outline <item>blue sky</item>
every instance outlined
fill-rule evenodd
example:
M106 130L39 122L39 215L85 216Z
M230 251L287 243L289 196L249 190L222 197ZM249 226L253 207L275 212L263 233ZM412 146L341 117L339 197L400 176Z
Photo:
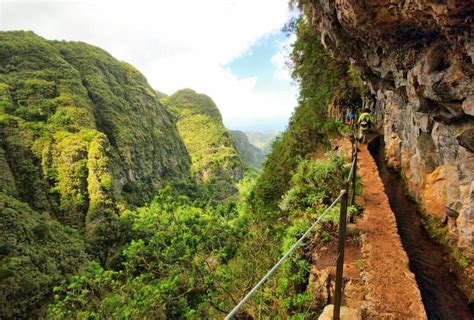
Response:
M237 77L241 79L256 77L254 90L260 92L282 92L295 93L295 88L291 80L284 60L290 47L290 40L284 32L274 32L259 39L245 52L224 67ZM280 130L284 130L288 122L288 118L293 107L289 104L286 115L265 119L243 122L233 122L232 119L228 119L228 126L234 129L253 131Z
M230 129L251 130L283 130L296 104L296 90L292 85L287 71L284 67L285 52L289 39L280 31L291 15L287 0L182 0L178 1L164 0L54 0L0 0L0 30L31 30L47 39L83 41L103 48L117 58L133 65L146 76L150 84L156 89L169 94L183 88L191 88L198 92L207 94L214 100L222 113L225 125Z
M286 35L282 32L278 32L264 37L257 41L244 53L226 66L235 75L240 78L247 78L257 75L258 79L256 85L256 89L267 89L271 88L288 89L289 82L275 77L275 75L277 66L272 62L272 58L280 51L282 50L282 45L287 39Z

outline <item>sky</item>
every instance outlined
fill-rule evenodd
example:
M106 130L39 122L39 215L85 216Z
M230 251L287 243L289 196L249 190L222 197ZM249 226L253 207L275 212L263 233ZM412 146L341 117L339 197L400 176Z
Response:
M144 74L153 88L169 95L182 88L191 88L198 92L207 94L215 101L223 116L226 128L253 131L283 130L296 104L297 90L292 83L285 61L293 40L280 31L291 15L287 0L136 0L132 1L86 0L79 1L57 0L0 0L0 30L30 30L47 39L82 41L101 47L117 58L133 65Z

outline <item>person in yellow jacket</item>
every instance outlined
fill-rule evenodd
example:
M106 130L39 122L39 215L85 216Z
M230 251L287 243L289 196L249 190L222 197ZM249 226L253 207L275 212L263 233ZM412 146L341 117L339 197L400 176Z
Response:
M363 113L359 116L358 120L359 130L359 141L363 143L367 143L367 136L369 132L369 130L372 125L374 121L369 108L364 108Z

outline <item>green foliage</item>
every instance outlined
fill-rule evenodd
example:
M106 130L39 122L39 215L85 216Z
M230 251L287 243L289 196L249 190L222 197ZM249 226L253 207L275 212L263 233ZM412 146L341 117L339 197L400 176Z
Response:
M319 149L325 149L328 145L330 136L338 133L335 121L327 117L327 107L330 102L337 101L344 104L356 103L360 98L361 92L360 79L348 63L334 60L321 44L311 25L312 9L309 1L293 1L291 2L301 10L301 15L287 24L287 31L295 34L296 38L290 57L290 65L292 69L292 76L299 86L299 101L294 113L291 118L287 129L273 145L272 151L265 164L262 175L257 184L257 197L264 202L277 205L282 195L288 190L290 179L300 160Z
M38 317L44 313L43 305L50 295L52 288L67 276L73 274L88 258L85 253L85 247L79 232L71 228L64 226L52 219L46 214L40 214L30 209L28 205L0 192L0 318L27 318Z
M243 175L243 166L236 149L234 141L223 124L220 113L213 101L205 95L197 93L190 89L185 89L177 92L171 96L163 98L162 101L174 116L178 130L192 159L192 170L204 188L207 188L214 198L218 200L224 199L236 193L234 185Z
M0 147L0 172L2 172L2 175L0 175L0 192L1 192L7 195L13 196L17 196L17 192L13 175L9 167L9 165L7 161L5 156L5 152L1 146Z
M209 313L210 304L218 295L213 272L220 263L225 263L234 256L238 243L237 238L242 230L233 222L236 217L235 206L219 207L215 209L208 207L202 208L193 206L189 198L177 195L168 187L161 191L149 206L133 211L127 211L120 219L122 237L129 241L122 251L121 263L118 271L107 271L95 263L71 281L56 288L55 303L49 307L50 318L77 317L86 317L164 318L202 318Z
M14 253L8 260L2 256L2 268L8 266L8 271L17 266L15 277L1 278L0 285L12 285L4 290L10 306L1 309L9 313L9 317L25 317L29 308L33 317L37 316L40 305L47 303L51 288L81 265L86 251L106 266L112 263L120 251L119 226L118 215L120 210L150 201L158 189L169 182L181 181L188 184L191 180L190 159L171 117L143 76L133 66L117 60L104 51L84 43L47 41L31 32L0 32L0 193L22 203L21 211L28 213L11 215L11 224L19 226L41 212L47 217L40 225L12 228L9 237L23 240L11 241ZM48 236L54 235L77 256L76 260L65 256L60 252L70 252ZM41 242L22 238L29 234L47 239ZM57 261L60 257L71 266L67 268ZM36 250L39 255L32 257L30 250ZM77 228L77 234L65 226Z
M301 161L297 169L290 182L292 186L290 190L286 193L280 204L280 208L285 211L291 211L293 214L311 211L314 208L322 204L329 204L338 196L346 178L348 173L344 165L344 158L336 154L332 160L324 161L317 161L309 160Z
M304 160L300 162L295 173L291 178L291 187L281 201L280 206L285 209L285 215L280 214L280 219L270 218L257 222L260 230L268 228L268 224L272 224L271 232L272 236L271 243L280 248L280 252L273 258L273 262L290 248L297 240L323 212L327 207L339 194L348 173L348 169L343 158L336 154L327 160L321 161ZM311 254L302 246L283 264L272 280L266 284L267 288L264 292L255 296L255 304L261 306L256 310L271 318L286 318L301 319L308 310L310 316L314 316L323 302L313 301L318 298L312 295L312 289L308 288L308 282ZM327 242L332 239L337 230L340 208L337 204L324 218L313 234L311 242ZM247 313L252 316L257 312L251 305L247 308Z
M230 311L235 304L299 237L323 211L327 207L329 199L337 196L347 170L341 157L335 156L330 160L318 162L302 161L291 180L292 186L285 199L292 209L283 216L278 210L270 212L267 206L254 202L255 182L258 174L251 172L239 182L240 204L231 201L213 206L181 194L195 194L190 186L167 187L162 189L150 205L133 211L127 211L118 219L119 239L114 240L122 247L110 271L99 264L93 262L70 281L64 282L55 289L55 302L49 306L49 317L53 319L72 318L188 318L193 319L220 318ZM302 246L265 286L264 290L255 296L242 310L242 314L250 317L295 318L301 317L314 298L306 286L310 264ZM327 216L321 228L317 230L314 237L323 241L325 236L334 232L334 227L337 223L339 207L335 207ZM291 198L293 191L308 186L313 186L296 198ZM310 202L317 195L321 201Z
M324 50L321 44L308 25L301 19L296 30L297 36L292 55L293 76L298 82L300 86L300 95L299 104L291 118L288 128L283 134L281 138L273 144L272 152L269 156L258 184L257 191L257 196L266 202L272 202L275 206L288 187L292 172L296 167L300 159L319 148L327 146L328 140L328 135L333 127L331 122L325 116L327 104L334 95L334 91L338 77L341 73L340 68Z

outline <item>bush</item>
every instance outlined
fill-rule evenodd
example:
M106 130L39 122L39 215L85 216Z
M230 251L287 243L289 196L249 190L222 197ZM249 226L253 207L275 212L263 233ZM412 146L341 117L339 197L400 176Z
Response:
M58 283L74 273L88 260L85 250L85 246L80 233L30 209L26 204L0 193L0 253L1 257L0 278L0 318L38 318L44 316L43 304L51 298L52 288Z

